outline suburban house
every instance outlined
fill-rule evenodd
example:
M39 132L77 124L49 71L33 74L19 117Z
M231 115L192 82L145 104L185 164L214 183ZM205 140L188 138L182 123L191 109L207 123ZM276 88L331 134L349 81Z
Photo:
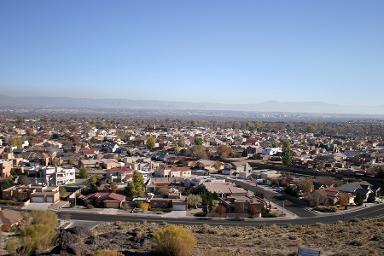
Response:
M126 167L116 167L118 168L114 168L107 170L106 171L106 181L109 183L114 183L112 182L119 183L125 183L131 180L133 176L134 170L130 168Z
M233 215L233 214L242 216L246 216L251 215L254 217L261 217L261 215L262 211L265 206L265 203L263 199L256 197L248 195L231 195L233 196L229 196L226 198L219 198L220 202L219 204L225 207L225 215Z
M263 148L262 153L260 154L267 156L272 156L276 155L280 153L282 153L282 149L280 148Z
M13 167L12 161L2 160L0 160L0 175L2 179L7 178L11 175L12 165Z
M123 205L126 201L126 197L123 195L118 194L114 193L95 193L87 196L83 199L85 204L88 205L90 204L96 207L105 208L114 208L118 209L123 207Z
M348 193L354 196L354 197L358 194L362 195L365 201L366 199L367 201L369 194L374 193L372 189L372 185L369 183L365 181L361 181L363 182L359 182L347 183L342 185L336 188L338 190L345 193Z
M236 187L233 183L221 181L209 181L201 184L206 188L208 192L218 194L218 196L222 198L226 198L229 196L246 196L248 192L244 189L239 187Z
M160 165L154 173L156 177L168 177L177 178L175 177L186 178L191 177L191 171L189 167L181 167L165 165Z
M59 189L58 187L50 187L44 186L34 185L28 184L30 185L20 185L11 187L3 190L2 193L2 200L11 200L19 202L27 202L29 199L31 202L42 203L55 203L60 200Z
M186 211L187 207L185 200L178 199L160 198L152 198L150 201L150 206L151 210L156 209L170 209L174 211Z
M52 167L44 167L40 169L41 178L43 183L50 186L58 186L73 183L75 183L76 179L75 169L73 168Z
M233 162L231 163L234 170L234 173L237 173L239 176L239 178L246 179L251 174L252 168L247 162Z
M200 168L202 168L208 171L210 172L208 173L217 173L224 168L224 164L223 164L220 162L210 160L206 160L202 159L198 161L197 160L196 166ZM217 168L218 167L220 168Z
M59 187L37 187L35 191L31 194L31 202L34 203L56 203L61 200L60 199Z

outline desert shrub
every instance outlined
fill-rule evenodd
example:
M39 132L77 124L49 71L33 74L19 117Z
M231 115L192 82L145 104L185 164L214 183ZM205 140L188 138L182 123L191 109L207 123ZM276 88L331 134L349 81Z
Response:
M331 206L318 206L313 209L320 212L337 212L337 207Z
M146 212L149 210L149 203L143 202L139 202L138 204L138 208L142 209L145 213Z
M156 245L155 250L159 255L168 256L190 256L193 250L197 243L196 239L191 231L185 228L180 227L173 225L169 225L155 231L153 238Z
M7 241L6 248L11 255L30 255L40 251L40 252L48 249L54 245L57 235L57 231L58 219L56 214L50 211L38 211L30 213L31 223L21 228L19 236L13 238Z
M364 243L360 240L354 240L352 241L348 244L355 246L362 246L363 244Z
M116 250L102 249L95 251L95 256L122 256L123 254Z
M54 212L50 211L32 211L30 214L30 215L32 219L32 224L44 224L48 225L52 227L56 227L58 223L58 219L56 214Z

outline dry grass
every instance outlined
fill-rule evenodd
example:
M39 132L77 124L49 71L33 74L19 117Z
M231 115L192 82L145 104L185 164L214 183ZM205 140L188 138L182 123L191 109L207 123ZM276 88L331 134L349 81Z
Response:
M384 219L378 220L369 220L345 222L341 222L331 225L324 225L320 224L307 226L295 226L281 227L277 226L251 227L196 226L184 226L193 231L197 239L197 245L194 251L194 255L199 256L205 255L212 256L221 255L225 256L233 255L237 256L250 255L271 255L282 256L295 255L299 246L302 246L321 249L322 255L356 256L361 255L384 255ZM145 224L116 223L101 226L94 231L98 234L108 232L112 229L123 233L132 229L148 229L155 230L158 224Z

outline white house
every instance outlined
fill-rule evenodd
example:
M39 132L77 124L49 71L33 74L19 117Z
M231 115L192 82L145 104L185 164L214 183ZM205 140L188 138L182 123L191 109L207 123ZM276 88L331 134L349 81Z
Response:
M264 148L262 151L262 155L269 156L277 155L278 153L282 153L282 149L280 148Z
M42 167L40 170L42 181L45 184L49 186L58 186L73 183L75 183L76 179L75 170L74 168L51 167Z

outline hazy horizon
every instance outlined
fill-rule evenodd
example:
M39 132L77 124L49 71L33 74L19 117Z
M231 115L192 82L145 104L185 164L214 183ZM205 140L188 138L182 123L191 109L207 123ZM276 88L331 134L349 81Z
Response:
M32 1L4 1L0 3L0 22L6 26L0 27L0 94L15 96L38 96L86 98L120 98L134 100L150 100L203 103L232 104L255 104L272 101L288 103L308 103L318 102L352 107L351 112L358 112L360 106L380 106L384 88L384 30L383 1L364 1L310 1L241 1L237 2L215 1L195 1L191 2L169 1L115 1L107 3L103 1Z

